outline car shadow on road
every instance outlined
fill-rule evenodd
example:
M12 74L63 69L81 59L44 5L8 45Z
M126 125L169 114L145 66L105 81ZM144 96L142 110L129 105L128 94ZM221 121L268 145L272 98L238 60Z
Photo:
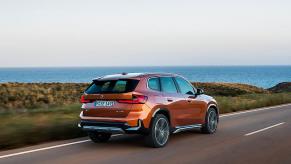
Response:
M134 147L147 148L146 144L145 143L145 136L141 135L134 134L128 135L130 134L125 134L127 135L124 135L113 137L108 142L104 143L97 143L93 145L100 146L108 146L117 148L126 146L127 147ZM172 144L188 139L193 139L193 137L198 137L202 135L200 131L196 130L191 130L193 131L189 131L181 132L176 134L172 134L170 137L169 143L167 144Z

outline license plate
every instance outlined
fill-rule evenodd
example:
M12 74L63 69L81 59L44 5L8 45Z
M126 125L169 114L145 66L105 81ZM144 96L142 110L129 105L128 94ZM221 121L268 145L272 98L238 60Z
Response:
M109 107L113 106L115 102L113 101L95 101L95 106L98 107Z

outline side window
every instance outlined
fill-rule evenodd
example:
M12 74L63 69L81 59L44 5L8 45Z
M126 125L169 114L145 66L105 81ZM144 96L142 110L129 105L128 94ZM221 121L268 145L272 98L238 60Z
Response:
M148 87L153 90L160 91L159 78L155 77L151 78L148 80Z
M181 77L177 77L175 78L178 85L182 94L188 94L193 95L195 92L192 85L188 82L182 78Z
M172 77L160 77L161 85L161 89L163 92L170 93L177 93L177 90L174 82Z

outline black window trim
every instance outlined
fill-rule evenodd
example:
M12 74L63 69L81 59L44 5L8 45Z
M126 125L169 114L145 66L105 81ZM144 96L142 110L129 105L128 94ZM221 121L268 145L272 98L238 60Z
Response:
M173 80L175 84L176 88L178 92L178 93L182 94L181 91L181 89L176 80L176 76L171 78L173 79Z

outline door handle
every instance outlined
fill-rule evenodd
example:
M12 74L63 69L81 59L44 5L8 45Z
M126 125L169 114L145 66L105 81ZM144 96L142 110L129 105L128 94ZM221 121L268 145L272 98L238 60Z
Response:
M192 97L192 95L187 98L191 99L195 99L197 97L193 95Z

